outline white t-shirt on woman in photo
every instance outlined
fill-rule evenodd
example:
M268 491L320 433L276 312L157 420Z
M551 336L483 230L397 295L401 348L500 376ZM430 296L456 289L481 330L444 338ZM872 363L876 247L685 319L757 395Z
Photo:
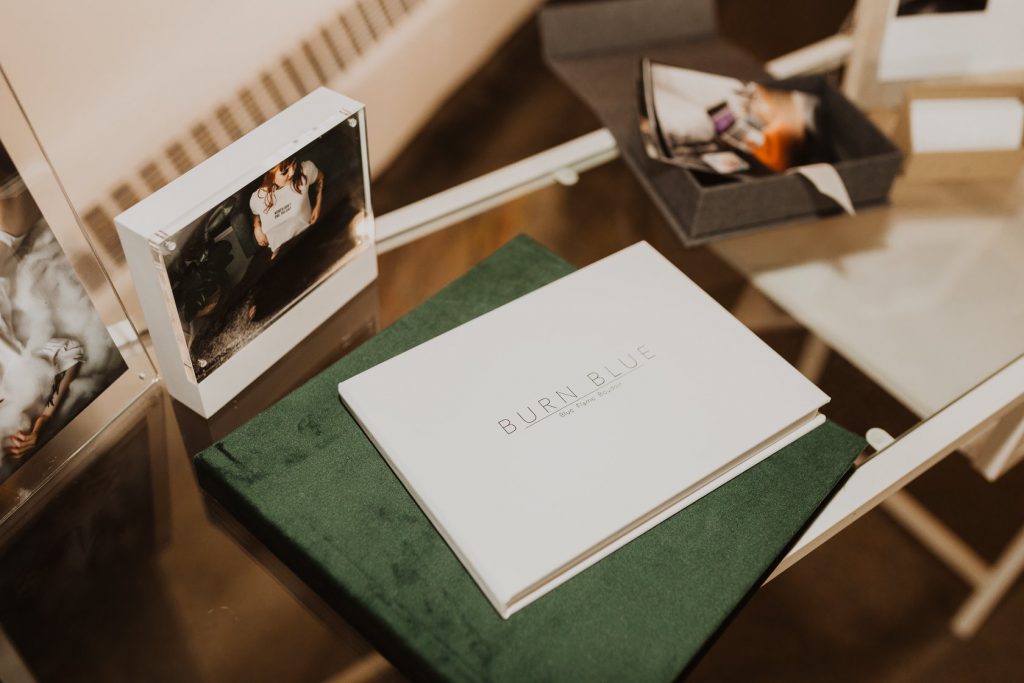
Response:
M306 160L301 162L301 170L306 179L296 192L291 182L274 191L273 204L268 210L266 203L266 193L261 187L252 194L250 201L250 211L260 218L262 231L266 236L271 250L275 252L288 241L302 233L310 226L312 209L308 191L319 177L319 170L312 161Z

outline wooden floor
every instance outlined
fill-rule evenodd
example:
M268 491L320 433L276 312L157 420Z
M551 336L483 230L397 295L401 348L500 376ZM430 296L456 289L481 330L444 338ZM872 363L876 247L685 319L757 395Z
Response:
M30 575L0 571L0 621L41 681L389 681L402 679L353 629L337 619L319 620L209 519L193 476L176 414L169 410L170 541L156 554L129 551L132 526L114 514L104 529L123 529L103 553L95 552L103 539L85 537L65 520L101 516L113 485L97 474L62 504L64 516L29 535L17 549L26 553L49 547ZM694 681L1024 681L1024 584L1019 584L972 641L960 642L948 633L947 621L967 594L967 587L881 512L872 512L755 595L690 677ZM617 161L585 174L575 188L551 187L381 257L380 323L389 324L519 232L527 233L579 266L592 262L625 243L646 238L726 306L738 297L743 280L706 249L683 250L624 166ZM535 30L527 26L458 93L403 156L374 185L377 215L596 128L596 120L540 64ZM1024 467L992 486L982 481L959 456L952 456L924 476L910 489L985 555L992 559L1024 518ZM831 356L821 387L834 398L829 416L854 431L880 425L896 435L915 423L913 417L840 357ZM748 25L765 11L743 14L740 2L722 2L722 28L742 40L757 38ZM766 335L767 342L793 360L804 337L797 330ZM823 36L843 13L831 5L810 25ZM762 58L791 46L771 33L758 45ZM787 39L798 45L817 36L804 26ZM132 475L126 467L109 476L128 482Z

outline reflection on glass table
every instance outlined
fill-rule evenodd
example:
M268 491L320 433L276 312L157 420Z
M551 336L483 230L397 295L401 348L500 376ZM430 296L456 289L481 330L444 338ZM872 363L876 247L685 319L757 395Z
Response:
M953 187L920 185L901 178L891 206L866 210L858 217L808 222L702 250L684 251L662 225L620 167L611 166L580 176L581 172L615 158L609 135L598 131L381 217L381 324L389 324L520 231L525 231L580 267L645 238L708 290L736 276L722 271L712 252L719 253L758 289L788 311L791 318L775 312L773 325L794 327L794 318L815 333L803 355L805 369L823 365L821 338L919 415L895 442L883 432L873 432L870 439L879 452L867 460L783 564L785 569L889 497L889 509L920 530L928 526L913 504L892 494L1020 404L1024 372L1021 338L999 321L1020 321L1008 292L1020 291L1018 271L1002 271L1019 251L1020 186L957 185ZM931 387L919 391L932 406L921 407L886 383L915 368L904 357L884 379L863 359L898 349L905 340L883 329L886 316L908 326L938 370ZM932 340L929 331L947 334L946 300L962 300L961 315L982 315L993 338L981 351L970 343L959 351L971 357L962 362L954 356L955 338L946 346ZM972 584L1006 588L1006 570L989 567L954 537L941 531L927 540ZM870 405L851 407L858 397L848 397L833 391L835 412L872 422L881 416ZM991 589L968 611L958 630L964 634L974 629L993 603ZM720 298L743 316L749 312L743 293ZM825 330L829 316L853 330L843 338ZM216 425L188 450L218 438L229 426ZM257 403L240 409L233 425L258 408ZM960 229L952 217L978 229ZM873 296L884 316L868 305ZM760 329L758 318L750 318L747 325ZM852 290L851 282L866 289L862 294ZM792 293L777 282L792 283ZM800 310L801 296L811 302Z
M579 172L615 156L602 132L595 133L381 217L383 322L393 320L523 228L572 262L582 266L640 239L647 239L699 281L721 276L711 269L700 275L708 251L683 251L672 237L648 222L652 214L635 194L602 192L609 174L580 177ZM903 249L902 227L928 224L928 201L937 201L934 211L946 215L959 211L1003 226L1013 244L1017 195L1016 185L1002 188L1001 205L982 186L977 204L972 204L969 185L953 196L959 203L927 199L928 193L952 193L902 180L893 206L867 210L855 218L814 221L762 234L749 240L779 241L779 256L760 243L739 252L762 260L763 270L749 279L758 288L760 273L809 268L814 273L824 264L838 263L861 275L887 309L916 313L924 330L941 329L945 307L940 300L951 293L967 297L985 290L986 282L971 277L969 244L984 251L992 231L954 232L950 228L918 233L915 248ZM898 490L1020 404L1024 362L1013 355L1016 336L1001 338L1007 358L984 358L966 367L964 374L978 373L963 385L896 441L881 429L867 434L877 453L866 460L779 567L783 571L888 498L891 513L916 532L979 590L955 622L956 631L966 635L976 628L1008 585L1005 576L1017 553L1008 550L1010 561L991 568L949 532L935 531L923 509L899 494ZM976 288L932 286L914 258L923 254L948 264L940 248L949 241L957 246L949 253L954 273L971 281ZM563 217L591 227L583 239L566 224L530 221L541 207L557 206ZM843 294L836 285L832 298L819 304L846 310L853 321L864 297ZM901 264L891 285L875 284L881 274L856 259L880 259L884 263ZM301 586L276 558L252 551L273 567L286 585ZM856 346L863 335L851 335L848 349L835 347L857 365ZM999 286L1015 292L1014 281L996 277L996 288L988 292L1003 302ZM319 598L303 589L295 591L320 614ZM810 337L811 352L804 350L804 368L813 369L814 347L817 337ZM834 403L840 414L846 401L840 389ZM1013 316L1013 301L994 312ZM928 292L922 302L915 299L915 286ZM745 294L739 293L737 313L743 314ZM784 299L765 287L764 292L785 306ZM793 320L777 314L783 325L793 326ZM875 419L869 405L859 415ZM794 289L805 294L808 288L799 282ZM915 204L915 192L926 195ZM714 248L727 250L728 241ZM757 318L747 324L758 329ZM986 277L995 270L982 269Z
M1024 255L1024 177L1001 182L937 184L900 178L889 206L870 209L856 216L804 222L714 244L711 248L747 278L752 286L787 312L766 310L751 289L741 295L734 312L752 328L804 327L810 332L798 362L811 379L819 380L831 346L923 420L901 440L895 440L881 429L867 433L875 449L893 449L871 464L859 470L782 563L784 569L880 503L977 590L952 621L955 633L970 636L1024 568L1024 530L1012 541L995 564L989 564L900 489L957 448L965 450L988 479L997 478L1024 457L1024 302L1010 293L1024 291L1024 272L1018 267ZM605 130L591 133L379 218L381 250L385 251L548 185L576 185L580 173L615 157L614 142ZM602 256L630 243L612 239Z
M253 416L271 407L280 399L378 331L378 286L372 283L333 315L311 335L301 342L286 356L242 391L223 408L210 418L200 416L176 400L171 401L177 425L180 430L187 452L192 455L206 448L238 427Z
M803 353L812 379L820 376L829 348L836 350L917 415L928 429L955 428L962 418L964 430L944 451L960 447L987 478L993 481L1024 457L1024 381L1020 372L1024 364L1024 299L1012 293L1024 291L1024 176L1004 183L916 184L905 179L897 184L890 208L837 219L826 225L807 224L779 230L769 236L752 236L718 244L713 249L811 333ZM1024 530L1013 540L996 563L991 566L892 481L885 501L880 490L875 496L892 515L929 546L976 590L953 619L954 632L971 636L1024 567ZM905 467L905 481L915 476L915 468ZM892 440L882 435L879 447L889 446ZM976 405L957 411L972 400Z

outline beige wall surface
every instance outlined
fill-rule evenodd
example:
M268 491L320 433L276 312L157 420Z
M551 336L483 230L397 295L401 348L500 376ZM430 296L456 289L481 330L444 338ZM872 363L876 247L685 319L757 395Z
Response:
M40 2L6 2L0 30L0 61L40 138L45 141L53 163L61 170L66 188L77 203L99 195L156 147L224 100L255 73L268 68L315 26L337 11L336 4L306 0L278 3L190 0L167 2L124 0L91 0L87 2L44 0Z
M118 289L132 309L134 299L111 218L321 84L330 87L367 104L371 168L379 173L445 100L531 12L539 0L294 0L274 3L266 0L176 0L172 2L117 0L4 2L0 27L0 64Z

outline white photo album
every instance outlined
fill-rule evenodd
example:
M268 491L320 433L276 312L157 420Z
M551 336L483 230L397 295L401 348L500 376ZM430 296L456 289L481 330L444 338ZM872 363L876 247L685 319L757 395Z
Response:
M498 611L505 618L648 529L823 422L818 410L829 398L647 244L639 243L469 322L340 384L341 398Z

